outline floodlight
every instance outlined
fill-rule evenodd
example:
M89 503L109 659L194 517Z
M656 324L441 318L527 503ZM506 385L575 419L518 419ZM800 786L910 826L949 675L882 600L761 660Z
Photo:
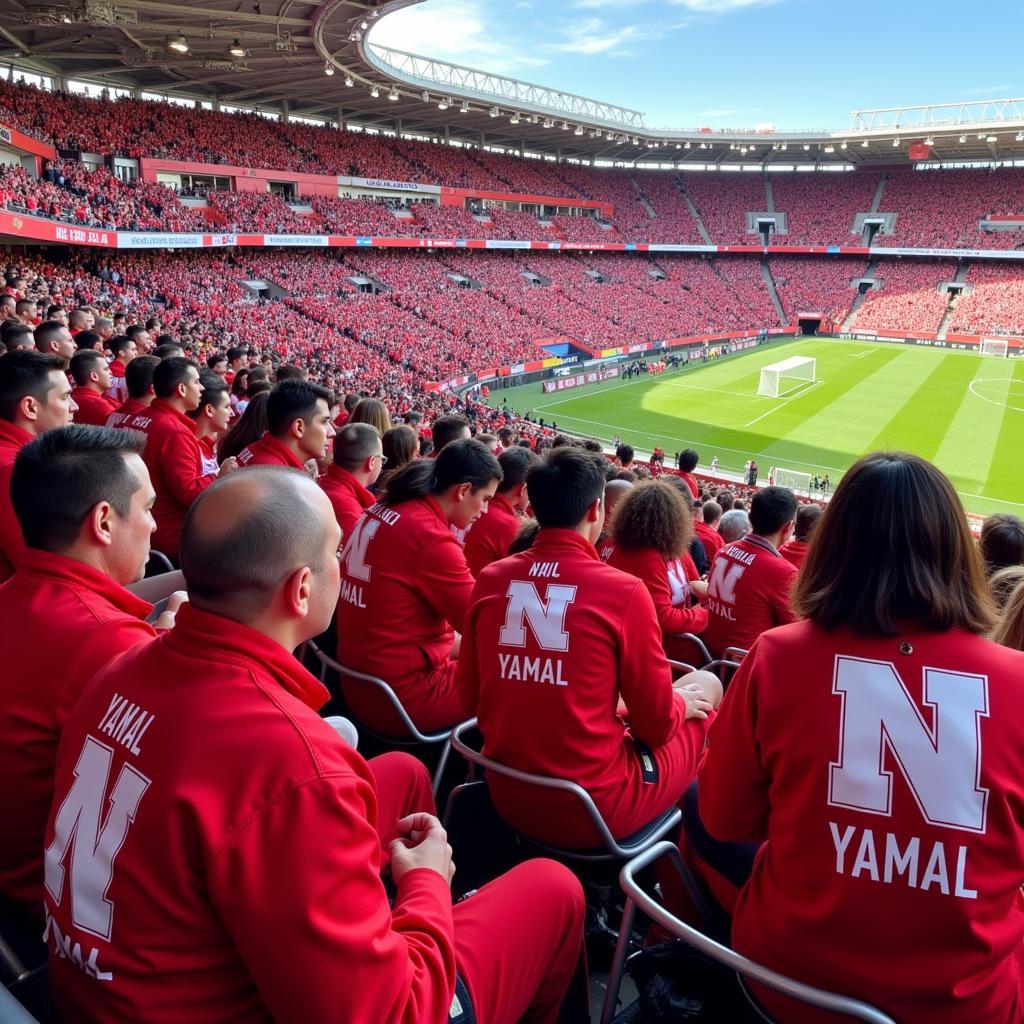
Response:
M335 74L335 69L333 65L328 62L325 62L324 69L324 74L330 77ZM346 84L350 84L348 80L346 80Z
M371 97L378 98L380 94L379 88L375 85L371 87L370 92Z
M354 81L350 75L346 75L345 78L344 83L347 88L352 88L354 85Z
M184 35L179 34L170 38L167 44L168 48L180 54L187 54L189 51L189 45Z
M233 39L232 45L227 49L230 56L238 58L242 58L246 56L247 52L245 48L241 46L239 39Z
M438 109L443 110L447 110L449 105L446 98L442 97L438 104Z
M399 93L396 87L393 86L390 90L387 98L391 101L398 101L399 97Z

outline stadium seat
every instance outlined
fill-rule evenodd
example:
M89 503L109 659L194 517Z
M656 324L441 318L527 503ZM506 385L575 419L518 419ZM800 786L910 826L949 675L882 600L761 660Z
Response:
M39 1019L31 1014L20 1004L12 993L5 988L0 987L0 1024L40 1024Z
M895 1024L892 1018L864 1002L816 988L780 974L748 959L676 917L644 890L637 880L639 874L663 857L669 857L693 898L695 889L678 847L665 840L651 846L624 865L620 874L620 885L626 896L626 903L600 1021L604 1024L611 1024L616 1009L637 910L641 911L663 930L680 939L708 958L732 970L758 1018L768 1022L773 1021L758 1004L743 982L751 980L812 1006L870 1024Z
M358 683L362 683L380 692L391 705L408 733L407 737L394 737L380 734L354 718L353 722L360 733L368 735L387 745L440 747L440 755L433 777L433 790L436 797L439 790L451 749L453 733L451 729L425 733L416 726L393 689L385 680L348 668L326 654L312 641L308 641L307 649L320 662L320 681L325 682L328 670L335 672L340 677Z
M582 850L558 846L538 840L520 831L521 835L532 845L559 859L586 862L603 862L628 859L645 850L671 832L677 829L681 821L681 810L674 806L636 832L621 839L616 839L588 792L573 781L521 771L487 756L467 743L467 734L476 728L478 721L474 718L455 727L451 735L451 747L472 764L521 783L571 794L579 800L602 840L602 846Z

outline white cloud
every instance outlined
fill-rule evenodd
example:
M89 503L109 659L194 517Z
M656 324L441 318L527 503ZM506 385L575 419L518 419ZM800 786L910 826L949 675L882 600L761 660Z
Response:
M613 28L600 18L591 17L568 24L565 38L562 42L545 44L543 49L557 52L590 55L607 53L611 56L623 56L628 54L628 50L622 49L626 44L643 41L655 37L661 33L633 25L629 25Z
M513 38L505 27L484 11L482 0L433 0L428 4L411 6L381 18L372 31L370 42L451 62L473 66L498 74L515 72L524 68L545 66L549 60L531 54L529 45Z

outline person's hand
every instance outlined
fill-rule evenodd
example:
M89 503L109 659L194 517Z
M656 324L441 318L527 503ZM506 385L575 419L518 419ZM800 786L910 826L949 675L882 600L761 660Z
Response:
M218 474L218 478L222 477L238 468L237 460L235 456L231 456L224 460L220 467Z
M695 580L690 582L691 591L700 599L706 598L708 591L708 583L702 579L700 580Z
M155 624L156 628L161 629L169 629L174 627L176 614L183 604L188 601L188 594L184 591L175 591L169 597L164 610L158 617Z
M684 699L687 708L686 719L705 720L709 712L718 708L724 692L720 679L709 671L699 670L680 677L674 681L673 686Z
M406 873L417 868L426 868L436 871L450 884L455 872L455 866L452 860L452 850L447 840L447 835L438 818L428 813L415 813L399 820L397 824L400 837L392 841L390 848L391 875L394 882L397 886Z

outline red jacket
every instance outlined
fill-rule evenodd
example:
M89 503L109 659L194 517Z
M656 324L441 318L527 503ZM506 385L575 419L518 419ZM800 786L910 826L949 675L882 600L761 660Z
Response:
M116 403L122 403L128 399L127 389L125 377L126 371L126 366L120 359L116 359L109 364L112 378L111 385L105 395Z
M672 690L673 675L662 648L660 628L651 597L641 581L602 562L591 544L573 530L542 529L531 549L487 566L475 585L459 658L459 683L466 715L477 715L488 755L519 769L571 779L588 791L603 814L610 814L637 757L631 736L656 749L682 729L692 732L694 765L703 746L704 722L685 723L685 704ZM572 830L581 810L576 800L558 793L549 798L531 786L524 792L513 782L496 775L488 780L497 805L515 823L515 807L528 803L530 820L520 825L539 838ZM629 710L630 731L616 713L620 694Z
M486 513L476 521L466 535L464 549L467 563L472 574L477 577L488 564L508 556L509 547L518 532L522 519L516 510L503 495L497 494L491 499Z
M180 532L187 512L193 501L216 480L216 475L204 475L202 451L195 434L193 421L160 399L154 399L150 407L129 420L125 426L145 432L148 438L143 454L157 497L152 511L158 527L153 536L153 547L173 557L177 557Z
M702 522L694 523L695 536L702 542L709 565L713 560L718 551L725 543L724 539L716 530Z
M32 435L12 423L0 419L0 584L14 574L15 568L25 549L21 528L14 511L10 495L10 486L14 463L20 449L33 439Z
M365 512L346 541L342 557L342 581L338 611L339 659L351 668L385 678L398 692L408 709L417 699L412 687L402 685L403 680L438 669L449 657L456 628L460 633L474 583L461 548L435 500L428 496L389 507L375 503Z
M682 558L668 561L653 549L628 550L618 546L614 550L608 564L643 581L653 600L662 633L700 633L707 627L708 610L701 605L692 605L693 594L689 584L698 574L691 558L687 552Z
M699 499L699 486L697 481L692 473L680 471L680 478L686 483L694 499Z
M320 485L330 499L338 523L342 531L342 537L347 539L364 510L372 505L376 499L351 473L331 462L320 481Z
M748 650L757 637L766 630L795 620L790 604L790 594L798 571L769 543L754 534L740 541L723 546L712 563L708 578L709 588L707 603L710 618L703 638L712 654L719 655L730 645Z
M808 546L807 542L794 539L785 543L779 548L779 552L782 557L799 570L807 556Z
M137 415L144 414L148 415L148 408L136 399L129 398L118 406L108 418L105 425L110 427L121 428L129 428L130 421Z
M1019 1020L1017 950L1024 936L1020 889L1024 876L1024 726L1019 710L1024 656L957 629L944 633L910 630L896 637L871 637L801 622L762 634L736 674L709 735L710 749L700 772L700 813L708 832L721 840L765 841L736 908L731 935L737 950L784 974L873 1003L902 1023L957 1024ZM801 1022L823 1018L792 1006L781 1012L767 1004L776 1019Z
M80 386L72 390L71 397L76 403L78 407L74 415L74 423L84 425L105 426L110 415L119 408L119 403L103 395L88 387Z
M284 648L252 629L186 604L173 630L111 664L82 698L66 725L58 758L55 807L47 831L52 870L45 901L51 925L50 984L62 1020L87 1022L135 1020L157 1024L288 1021L345 1021L354 1024L411 1024L447 1020L455 973L450 889L433 870L417 869L402 878L392 911L379 876L382 854L376 827L377 801L371 770L314 712L329 694ZM92 855L96 821L78 823L75 854L56 866L66 834L60 812L77 801L121 784L129 818L108 814L104 828L121 827L114 856ZM82 958L68 958L57 948L61 936L81 945ZM111 880L92 900L95 869ZM88 785L75 783L76 766L89 765Z
M84 687L100 667L127 648L154 638L154 629L144 620L153 608L100 571L68 557L27 548L15 576L0 588L0 616L8 642L4 644L4 670L0 675L0 728L5 739L0 746L0 777L9 781L0 791L0 813L5 823L5 838L0 847L0 892L38 912L42 901L42 840L53 793L53 774L62 723Z
M237 459L239 467L247 466L268 465L281 466L292 468L304 469L304 463L294 454L292 450L268 432L264 432L261 438L240 452Z

